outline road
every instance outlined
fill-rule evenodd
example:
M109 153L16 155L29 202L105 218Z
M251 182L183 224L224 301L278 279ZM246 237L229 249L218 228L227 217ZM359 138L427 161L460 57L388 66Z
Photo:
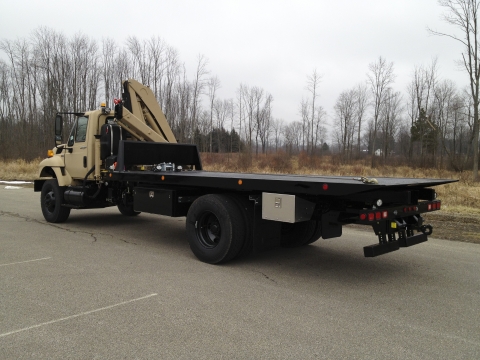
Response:
M30 188L10 189L0 186L0 359L11 359L298 359L480 359L480 245L432 239L425 243L376 258L364 259L362 247L376 242L373 233L344 229L344 237L337 239L323 240L302 249L277 249L219 266L204 264L193 256L185 239L185 218L174 219L146 214L133 218L125 218L114 208L95 210L73 211L65 224L51 224L44 222L39 205L39 195Z

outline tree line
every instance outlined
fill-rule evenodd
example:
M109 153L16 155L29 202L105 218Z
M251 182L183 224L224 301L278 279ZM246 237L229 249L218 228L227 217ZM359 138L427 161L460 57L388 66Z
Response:
M381 57L376 61L369 64L366 81L342 92L337 99L334 108L334 135L337 150L346 161L359 156L364 152L371 154L372 167L377 163L388 164L394 158L399 158L417 166L432 167L447 166L457 171L461 171L471 167L473 156L474 118L471 97L467 89L459 89L453 81L439 78L437 60L433 59L430 65L414 66L411 79L404 94L393 89L392 85L395 81L394 64Z
M251 151L257 154L285 147L292 153L302 148L315 149L325 138L325 128L319 125L325 120L325 113L313 105L312 114L304 117L300 139L296 125L272 117L273 96L261 87L240 84L234 97L227 99L220 99L217 94L222 82L208 70L208 59L203 55L198 56L193 77L189 77L176 49L155 35L149 39L127 38L124 45L120 45L110 38L98 42L81 33L70 38L52 29L43 27L34 31L30 37L16 40L0 39L0 50L4 56L0 61L0 157L4 159L20 158L31 159L42 155L52 146L53 120L57 112L80 112L96 108L105 98L110 103L121 96L121 81L128 78L134 78L151 88L163 110L178 141L184 143L196 143L202 151L210 152L227 151ZM316 79L315 88L313 102L318 95L318 79ZM73 119L68 119L66 130L72 125ZM309 105L306 101L303 105L306 112Z

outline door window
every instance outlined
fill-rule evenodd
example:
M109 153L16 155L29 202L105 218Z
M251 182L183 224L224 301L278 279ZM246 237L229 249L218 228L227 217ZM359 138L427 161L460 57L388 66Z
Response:
M85 142L86 138L87 128L88 118L82 116L77 119L75 142Z
M73 146L75 142L85 142L87 129L88 117L82 116L77 118L71 131L69 136L67 145L69 146Z

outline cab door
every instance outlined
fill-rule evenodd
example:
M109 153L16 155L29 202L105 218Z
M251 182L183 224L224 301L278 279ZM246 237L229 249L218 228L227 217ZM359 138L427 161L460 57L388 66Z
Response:
M87 169L87 158L88 142L89 140L87 136L88 116L79 116L76 120L68 139L65 155L65 164L66 170L73 179L83 179L86 175L89 169Z

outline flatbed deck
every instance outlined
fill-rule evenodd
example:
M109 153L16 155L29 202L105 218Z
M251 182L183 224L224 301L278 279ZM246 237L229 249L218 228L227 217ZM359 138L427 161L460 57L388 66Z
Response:
M360 177L344 176L297 175L283 174L262 174L227 172L214 172L201 170L173 172L139 171L112 171L112 180L129 181L148 184L184 186L189 187L217 188L224 190L240 191L277 192L296 194L333 196L346 196L362 192L376 190L401 188L406 190L414 188L423 188L440 185L457 181L450 179L432 179L380 177L376 178L379 184L364 183Z

